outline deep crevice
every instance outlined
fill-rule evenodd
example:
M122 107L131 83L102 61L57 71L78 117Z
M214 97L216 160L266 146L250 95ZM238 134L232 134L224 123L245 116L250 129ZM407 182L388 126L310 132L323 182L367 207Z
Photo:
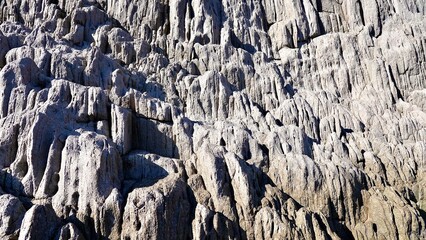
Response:
M400 90L401 89L399 89L394 76L393 73L392 69L390 65L388 65L388 69L389 77L394 86L396 90L397 96L397 98L404 100L404 99Z
M362 25L366 26L365 25L365 22L363 9L362 4L360 1L357 1L356 4L357 8L358 8L361 19Z

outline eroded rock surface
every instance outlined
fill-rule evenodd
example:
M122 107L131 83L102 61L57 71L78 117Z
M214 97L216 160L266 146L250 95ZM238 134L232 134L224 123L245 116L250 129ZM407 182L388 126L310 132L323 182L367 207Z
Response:
M140 1L106 0L3 0L0 6L0 239L350 239L426 239L426 2L422 0L349 0L345 1L271 0L254 1L216 0L211 1L167 0Z

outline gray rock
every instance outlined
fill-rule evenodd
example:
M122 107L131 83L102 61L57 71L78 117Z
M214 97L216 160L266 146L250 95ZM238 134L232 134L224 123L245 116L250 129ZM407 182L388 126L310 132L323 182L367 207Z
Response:
M34 205L26 212L22 222L19 235L19 239L49 239L54 236L55 231L56 227L60 224L60 219L55 215L55 211L53 210L51 205Z
M85 238L75 225L71 223L68 223L62 227L55 238L61 240L69 239L70 240L84 240Z
M26 211L23 205L18 198L8 194L0 195L0 207L1 211L0 214L1 218L0 223L1 228L0 229L0 238L17 238L25 212Z
M122 238L141 239L163 239L186 238L190 236L190 204L188 198L186 187L184 182L172 175L153 184L148 182L141 184L145 187L138 188L129 193L123 215Z
M424 239L426 200L426 148L425 79L426 5L424 0L351 0L343 1L321 0L206 1L194 0L147 1L63 0L0 0L0 223L0 238L25 239L154 239L183 238L206 239Z
M109 31L108 36L108 46L110 47L112 56L117 59L121 60L124 64L129 64L135 61L136 59L136 53L134 49L134 43L132 42L132 38L128 33L123 30L119 28L114 28Z
M121 188L121 182L123 178L121 159L118 152L111 142L104 136L91 132L85 132L78 136L69 136L66 140L61 159L61 168L59 174L58 190L52 199L53 206L58 216L65 218L74 216L84 223L92 219L95 223L95 229L99 229L99 234L106 237L110 237L117 236L118 227L115 227L120 217L119 206L120 193L116 190Z
M0 43L1 41L0 50L1 48L0 55L0 67L3 67L5 65L6 61L5 57L7 52L10 50L9 47L8 38L6 37L0 32Z

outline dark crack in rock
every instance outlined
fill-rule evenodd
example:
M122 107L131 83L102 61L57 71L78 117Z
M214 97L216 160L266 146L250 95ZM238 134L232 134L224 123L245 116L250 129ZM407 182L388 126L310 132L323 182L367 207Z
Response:
M150 1L122 0L1 0L0 6L0 239L9 239L352 239L426 239L426 2L422 0L348 0L344 1L322 0L211 0L154 0Z

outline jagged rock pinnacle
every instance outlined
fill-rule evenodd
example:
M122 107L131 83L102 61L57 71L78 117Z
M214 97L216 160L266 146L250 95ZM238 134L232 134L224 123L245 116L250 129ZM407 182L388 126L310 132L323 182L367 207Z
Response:
M124 239L426 239L426 1L422 0L246 0L151 0L0 0L0 239Z

